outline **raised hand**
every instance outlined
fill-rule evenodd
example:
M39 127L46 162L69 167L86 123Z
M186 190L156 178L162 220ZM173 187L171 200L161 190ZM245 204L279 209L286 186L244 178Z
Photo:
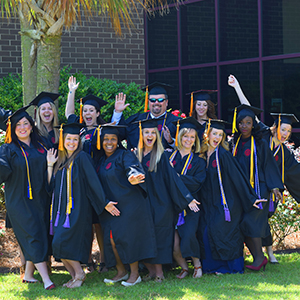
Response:
M191 210L195 212L198 212L200 210L198 206L200 203L201 202L199 202L195 199L193 199L188 205Z
M163 134L166 141L170 144L174 143L173 142L173 140L169 130L167 126L164 126L163 130Z
M76 78L72 76L70 76L68 82L69 91L73 92L74 91L78 88L80 82L76 83Z
M57 150L53 148L52 148L48 150L47 153L47 163L49 167L52 167L56 162L58 158L57 155Z
M232 88L236 88L239 87L239 83L237 79L236 79L234 75L229 75L228 80L228 85L234 87Z
M143 174L139 174L137 175L131 175L128 179L129 182L133 185L135 185L145 182L145 175Z
M122 112L130 105L129 103L125 104L126 98L126 94L120 93L115 96L115 110L117 113L121 113Z
M117 202L110 201L105 207L105 208L110 214L114 216L118 216L120 215L120 211L117 209L115 205L119 203Z

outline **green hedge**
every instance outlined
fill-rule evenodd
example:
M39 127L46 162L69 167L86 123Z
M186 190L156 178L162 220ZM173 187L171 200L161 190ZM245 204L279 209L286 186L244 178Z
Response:
M124 83L118 83L112 80L106 79L99 79L92 77L88 77L80 73L73 74L71 71L71 67L66 67L61 70L60 77L60 83L59 92L61 95L59 98L59 122L66 122L65 115L64 115L68 92L68 79L71 75L75 76L77 80L80 84L76 92L76 100L89 94L93 94L108 102L108 104L101 108L101 115L103 119L109 122L114 108L115 95L121 92L125 93L127 96L126 101L131 104L124 112L124 116L127 117L138 112L143 111L145 93L140 88L137 84L131 83L128 85ZM0 106L14 111L23 106L22 98L22 79L21 75L14 75L10 74L7 76L0 80L0 92L1 96L0 101ZM76 113L79 114L79 104L76 102Z

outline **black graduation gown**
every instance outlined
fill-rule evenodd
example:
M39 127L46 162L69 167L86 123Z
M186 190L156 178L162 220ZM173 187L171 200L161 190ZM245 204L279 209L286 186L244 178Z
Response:
M173 165L175 170L185 185L196 200L199 201L198 193L206 177L206 164L205 160L199 157L198 154L194 154L193 158L191 162L185 175L181 175L181 172L184 167L188 155L181 157L180 151L178 151L173 161ZM178 233L181 239L180 244L181 253L184 258L191 257L195 257L200 258L200 248L196 233L198 229L199 217L199 212L193 212L187 206L186 210L186 215L184 219L185 223L183 225L177 226ZM168 155L169 159L173 152L169 151L165 153ZM175 216L175 221L177 222L179 216Z
M121 135L122 139L126 139L127 141L127 149L137 148L138 143L139 139L139 124L132 124L132 123L137 121L151 118L151 116L149 112L145 112L147 113L138 113L131 116L125 120L122 113L122 116L120 120L119 125L127 125L128 127L123 130L120 130ZM166 120L165 125L169 128L171 136L175 139L176 131L176 126L171 122L176 121L181 118L179 118L175 116L171 113L166 112ZM162 131L162 126L164 122L164 119L159 122L158 127L159 131L162 136L162 141L164 148L170 148L170 146L165 139L163 134ZM163 117L165 118L165 114Z
M230 212L231 222L225 221L225 217L224 208L222 202L216 160L216 151L211 154L207 168L206 179L200 191L200 197L204 212L204 218L200 220L202 232L202 234L207 226L208 237L213 259L218 260L233 260L239 258L243 253L243 244L244 238L240 227L240 223L243 217L243 213L252 210L253 204L258 197L248 182L244 173L239 165L232 156L231 153L220 146L219 149L219 160L223 186L227 204Z
M264 139L256 141L258 170L260 194L261 198L268 199L272 189L277 188L283 190L283 186L278 168L267 143ZM259 237L263 238L269 235L268 223L269 201L262 203L263 209L259 210L253 208L247 213L244 216L241 226L243 233L246 237ZM251 147L251 139L249 138L244 140L240 139L236 153L236 158L245 173L248 182L250 182L250 169Z
M44 137L44 143L45 141L44 146L48 149L52 149L50 148L58 149L58 145L59 144L55 143L55 134L54 130L50 130L52 131L48 132L48 136L46 137Z
M188 204L194 199L174 169L170 165L167 155L163 153L159 162L157 165L157 171L149 172L148 168L150 161L150 152L142 159L142 165L146 173L146 180L147 192L150 202L151 210L154 223L157 248L157 257L147 260L148 263L155 264L170 264L173 260L173 254L174 234L176 222L174 222L176 216L184 209L186 209Z
M104 249L106 266L111 267L116 265L116 261L112 249L110 238L111 231L119 256L124 264L128 264L156 256L156 244L153 221L150 209L150 204L145 191L142 189L141 185L131 185L127 178L132 175L144 174L142 167L137 158L132 152L122 149L118 149L108 158L102 157L97 168L97 172L101 182L107 199L118 202L117 206L121 213L117 218L105 211L100 216L100 220L104 234Z
M33 199L28 199L28 185L26 163L24 157L20 148L13 143L2 145L0 149L0 183L5 182L5 198L7 213L15 234L26 260L35 263L39 263L48 260L48 238L49 226L50 198L46 190L47 170L46 152L44 148L37 149L31 145L29 148L26 144L20 142L26 153L28 159Z
M73 206L69 218L70 224L70 228L64 228L63 226L66 220L67 190L67 170L65 169L63 180L61 195L61 200L60 215L57 228L55 225L59 203L59 197L61 184L61 180L63 171L59 170L53 178L52 176L51 186L54 190L53 219L53 239L52 244L53 252L53 256L58 259L66 259L88 263L92 236L92 206L99 216L106 205L104 192L90 158L83 150L75 158L73 163L72 176Z
M0 107L0 129L4 131L6 131L6 121L5 123L6 119L13 113L9 110L5 110L4 108Z

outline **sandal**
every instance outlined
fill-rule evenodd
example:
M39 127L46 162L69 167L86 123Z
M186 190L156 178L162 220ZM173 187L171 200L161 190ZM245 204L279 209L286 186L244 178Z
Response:
M78 277L71 281L73 282L69 283L71 284L66 287L70 288L73 288L80 287L84 282L86 278L86 275L83 271L83 275L82 273L81 277ZM72 286L77 282L81 282L82 283L78 286Z
M182 279L188 275L188 270L186 269L182 269L182 271L177 275L175 276L179 279Z
M68 287L70 283L71 284L72 283L74 279L72 277L69 281L63 284L63 287Z
M20 265L19 271L20 269L20 277L22 281L24 279L25 271L25 264L21 266Z
M198 278L202 277L202 266L198 266L200 267L194 267L193 279L194 278ZM201 276L197 276L198 272L198 270L201 270Z
M152 277L154 276L150 276L149 272L147 275L143 276L142 280L146 282L150 281L156 278L154 277L156 276Z
M51 285L44 289L47 290L51 290L56 288L56 286L53 282Z
M165 278L163 277L156 276L154 280L154 282L158 283L162 283L163 282Z
M27 283L32 284L39 283L41 282L37 280L33 281L25 280L23 278L22 283Z

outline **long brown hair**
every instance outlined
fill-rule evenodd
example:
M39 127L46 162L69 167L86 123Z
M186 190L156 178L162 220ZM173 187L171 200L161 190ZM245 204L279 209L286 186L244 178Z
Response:
M157 168L157 165L160 160L162 155L164 152L164 148L161 141L160 135L157 128L155 128L156 136L156 140L153 146L153 148L151 152L150 159L149 172L153 172L152 171L156 172ZM138 148L137 151L137 156L139 161L142 162L143 157L144 145L144 141L142 141L143 143L143 148Z
M192 117L193 117L197 120L198 120L197 117L197 113L195 108L198 101L206 101L207 105L208 103L207 117L211 119L217 119L217 117L215 113L215 104L210 100L196 100L195 102L194 100L193 106Z
M54 176L57 172L57 171L62 169L66 167L69 167L70 163L74 160L78 153L82 150L83 146L79 135L78 134L79 142L77 149L72 153L72 154L68 159L67 153L67 149L66 151L65 146L63 151L58 151L58 159L55 165L54 170ZM63 134L63 144L64 146L66 135L67 137L68 133L64 133L66 134Z

